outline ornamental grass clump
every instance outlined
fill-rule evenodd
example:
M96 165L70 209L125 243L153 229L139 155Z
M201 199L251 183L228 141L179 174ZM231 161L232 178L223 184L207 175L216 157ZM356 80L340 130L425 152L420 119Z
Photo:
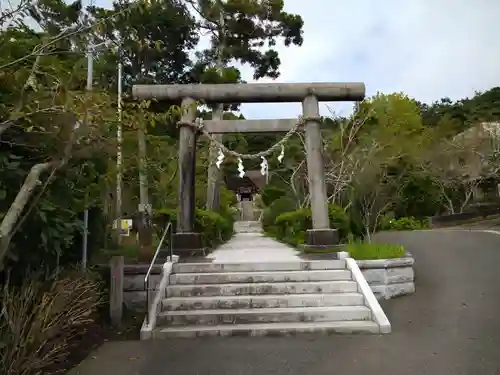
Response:
M70 353L72 339L84 332L97 319L97 311L103 301L103 294L100 280L92 273L81 274L78 270L74 269L60 273L58 277L48 278L41 272L28 274L20 285L10 285L6 282L1 296L0 325L0 373L7 375L34 375L52 373L57 364L63 362Z

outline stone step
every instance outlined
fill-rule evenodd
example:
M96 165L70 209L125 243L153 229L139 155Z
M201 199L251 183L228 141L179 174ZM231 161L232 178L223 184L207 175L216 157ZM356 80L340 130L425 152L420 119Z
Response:
M187 325L192 324L201 325L242 324L248 323L295 322L312 322L362 320L371 320L371 312L369 308L365 306L324 306L320 307L301 307L279 308L243 309L229 309L168 311L162 312L158 315L157 322L158 325Z
M235 233L259 233L262 231L262 227L260 222L258 221L236 221L233 228Z
M262 228L249 226L250 227L243 227L235 228L234 232L239 234L244 233L261 233L263 232Z
M179 338L193 338L209 336L280 336L293 335L303 333L328 334L335 333L342 334L365 333L380 333L380 328L374 321L336 321L334 322L309 322L275 323L239 324L234 325L204 326L199 325L191 326L176 326L165 328L159 327L153 331L153 339Z
M237 227L253 226L257 226L259 227L261 226L261 222L257 220L238 220L234 222L234 226Z
M183 310L218 309L268 308L303 307L336 306L351 306L364 304L364 298L362 294L358 293L339 293L335 294L300 294L278 295L267 295L249 296L251 295L206 297L177 297L167 298L162 301L162 311Z
M167 288L167 297L222 296L247 295L291 294L308 294L315 293L319 294L326 293L339 293L356 292L358 291L356 282L352 281L319 281L317 282L301 282L267 283L249 283L227 284L179 285L169 285Z
M310 271L268 271L246 272L201 273L186 273L174 274L170 276L170 285L183 284L212 284L235 283L252 283L275 282L294 282L317 281L328 281L351 280L351 272L348 270L314 270Z
M345 269L345 260L320 260L316 261L301 261L279 262L272 262L260 263L256 262L238 263L178 263L173 266L173 273L177 274L182 273L210 273L233 272L248 272L281 271L321 270L326 270Z

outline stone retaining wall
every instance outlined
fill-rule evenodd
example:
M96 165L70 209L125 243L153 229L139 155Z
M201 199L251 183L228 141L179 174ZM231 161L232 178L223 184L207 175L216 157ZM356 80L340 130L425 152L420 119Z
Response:
M142 310L146 310L145 303L146 305L146 294L144 280L146 274L149 267L149 265L126 265L124 269L124 303L128 309L139 311ZM162 265L155 265L152 270L150 278L150 288L153 289L158 285L161 279L161 275Z
M146 311L146 293L144 283L144 278L150 265L143 264L145 265L124 265L124 295L123 297L126 308L135 311ZM157 286L161 279L162 264L158 264L153 267L150 278L150 288L152 289ZM109 265L99 265L98 267L102 273L104 280L109 280L110 277L109 272Z
M368 260L357 261L359 267L377 299L389 299L398 296L415 293L414 272L413 268L414 260L411 254L407 253L405 257L394 259Z

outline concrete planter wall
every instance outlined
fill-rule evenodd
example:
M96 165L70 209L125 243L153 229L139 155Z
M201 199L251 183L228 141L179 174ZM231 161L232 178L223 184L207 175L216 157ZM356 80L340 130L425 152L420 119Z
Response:
M357 261L359 267L377 299L389 299L398 296L415 293L414 272L413 268L414 260L411 254L407 253L405 257L393 259L365 260Z

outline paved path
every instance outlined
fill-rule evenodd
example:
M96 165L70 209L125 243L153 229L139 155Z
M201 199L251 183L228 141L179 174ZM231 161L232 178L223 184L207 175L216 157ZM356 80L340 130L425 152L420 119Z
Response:
M405 244L416 258L416 294L384 302L383 306L392 324L393 334L381 336L336 336L322 337L314 336L247 338L242 337L138 342L108 343L71 374L92 375L120 374L125 375L342 375L491 375L500 374L500 254L500 234L469 231L425 231L409 233L382 233L377 240Z
M218 248L206 257L221 264L222 262L233 263L258 262L293 261L297 261L301 260L297 254L299 253L294 249L260 233L236 233L232 239Z

